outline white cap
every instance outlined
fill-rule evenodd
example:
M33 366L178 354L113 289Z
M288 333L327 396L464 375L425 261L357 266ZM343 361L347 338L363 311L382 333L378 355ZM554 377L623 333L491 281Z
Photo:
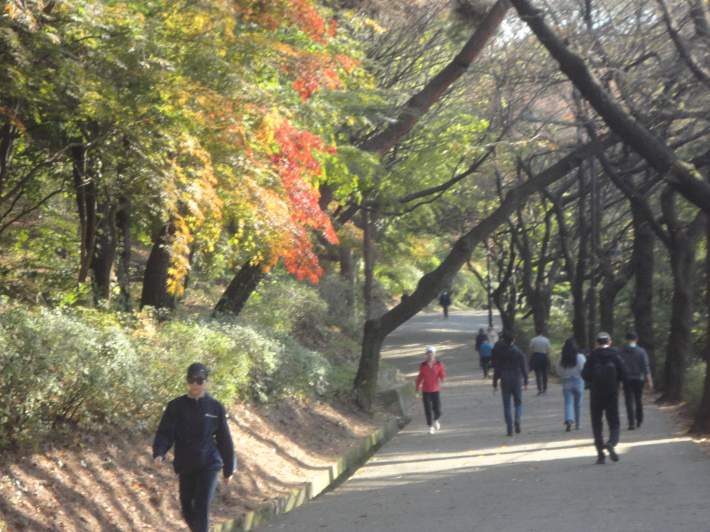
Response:
M435 354L436 352L436 348L433 346L429 346L428 348L427 346L426 352L431 352Z

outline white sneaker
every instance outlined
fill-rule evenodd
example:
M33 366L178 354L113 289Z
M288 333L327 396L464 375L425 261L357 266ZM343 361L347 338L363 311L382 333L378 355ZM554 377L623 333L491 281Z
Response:
M434 427L436 430L440 430L440 424L438 420L437 419L434 423Z
M430 435L435 433L435 428L434 426L430 426L428 431Z

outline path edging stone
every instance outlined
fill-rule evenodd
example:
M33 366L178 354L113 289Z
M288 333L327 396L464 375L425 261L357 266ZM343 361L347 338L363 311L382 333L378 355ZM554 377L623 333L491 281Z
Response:
M327 470L310 480L305 486L262 506L256 510L245 514L235 519L210 527L210 532L246 532L271 520L278 515L284 514L325 492L338 486L348 478L409 422L409 418L401 417L393 417L389 422L368 436L356 447L347 452L343 457L329 465ZM402 408L410 402L409 389L403 390L399 401ZM396 389L414 387L411 381Z

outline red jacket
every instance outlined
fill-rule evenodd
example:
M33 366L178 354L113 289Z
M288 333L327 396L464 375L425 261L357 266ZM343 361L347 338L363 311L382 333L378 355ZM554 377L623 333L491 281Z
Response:
M437 361L430 367L426 361L420 365L420 371L416 383L416 390L418 391L421 386L423 392L435 392L440 390L439 383L439 379L445 379L446 377L444 366L442 362Z

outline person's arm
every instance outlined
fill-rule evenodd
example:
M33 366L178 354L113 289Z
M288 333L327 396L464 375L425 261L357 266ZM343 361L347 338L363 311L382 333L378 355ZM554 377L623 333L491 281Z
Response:
M154 463L157 468L161 468L166 454L172 446L175 440L175 435L177 424L177 409L172 400L168 405L162 417L153 442L153 453Z
M419 389L424 377L422 370L422 368L420 365L420 371L418 376L417 379L415 387L415 393L418 393Z
M615 358L615 363L617 367L617 372L620 383L628 379L628 370L625 363L621 357L618 353Z
M439 363L441 364L440 369L439 379L443 382L446 382L446 375L445 368L443 363Z
M592 374L592 363L591 357L586 359L585 363L582 370L581 375L583 379L586 383L591 384Z
M226 412L224 406L220 404L220 418L218 427L215 433L215 440L218 450L223 461L223 474L225 484L228 484L232 476L236 470L236 459L233 442L226 417Z
M645 350L643 350L644 366L645 375L647 383L650 391L653 391L653 384L650 367L649 358Z
M519 352L520 364L520 368L523 373L524 388L527 389L528 381L528 376L529 372L526 357L522 350L518 350Z

